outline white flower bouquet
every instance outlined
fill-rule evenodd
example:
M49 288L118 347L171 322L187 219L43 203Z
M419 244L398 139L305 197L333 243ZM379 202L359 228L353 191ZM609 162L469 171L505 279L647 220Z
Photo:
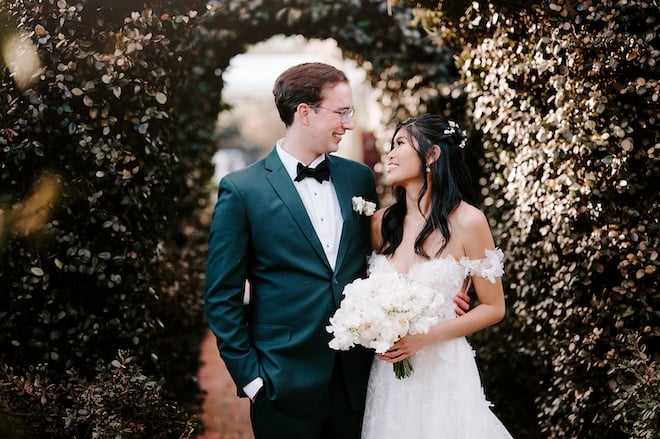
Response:
M330 325L325 328L335 337L328 343L331 348L337 350L346 350L356 345L360 345L373 349L378 353L384 353L400 338L407 334L426 333L433 324L437 323L444 298L425 285L410 280L406 277L392 272L376 272L364 279L358 279L347 285L343 292L344 297L340 307L330 319ZM393 364L396 377L400 379L410 376L413 370L408 358Z

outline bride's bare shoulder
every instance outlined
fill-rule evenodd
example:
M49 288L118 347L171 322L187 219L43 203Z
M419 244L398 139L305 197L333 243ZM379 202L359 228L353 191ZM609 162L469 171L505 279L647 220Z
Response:
M451 222L453 235L452 239L456 238L463 249L464 254L469 258L474 259L478 259L483 258L485 249L490 249L494 248L494 243L488 220L485 215L480 209L465 202L462 202L452 214Z
M484 226L488 227L488 222L484 213L478 208L466 202L462 201L457 207L451 215L451 223L456 227L462 229L471 229L475 227L479 228Z

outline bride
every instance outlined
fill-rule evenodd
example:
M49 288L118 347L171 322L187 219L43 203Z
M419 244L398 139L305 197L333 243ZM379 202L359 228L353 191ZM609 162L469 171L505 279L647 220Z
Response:
M403 122L396 128L387 160L387 179L394 188L395 204L380 210L372 217L372 244L375 251L369 259L369 272L394 271L424 284L445 297L446 306L438 323L425 334L407 335L397 341L387 352L377 355L370 373L362 435L362 439L411 438L488 439L512 437L492 412L483 392L473 350L464 337L499 322L506 314L502 282L502 252L495 248L492 235L485 216L475 205L469 173L464 160L465 135L455 122L427 114ZM451 300L456 294L469 288L471 283L478 299L478 306L457 318ZM405 359L411 363L413 371L409 377L397 380L391 364Z

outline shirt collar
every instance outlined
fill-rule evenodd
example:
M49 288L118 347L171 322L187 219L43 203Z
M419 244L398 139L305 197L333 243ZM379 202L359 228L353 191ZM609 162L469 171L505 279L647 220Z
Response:
M280 159L282 162L287 172L290 176L292 180L296 178L297 174L297 164L301 161L286 151L282 147L282 143L283 139L279 139L276 144L276 150ZM309 166L310 168L314 168L321 162L325 159L325 154L322 154L312 161Z

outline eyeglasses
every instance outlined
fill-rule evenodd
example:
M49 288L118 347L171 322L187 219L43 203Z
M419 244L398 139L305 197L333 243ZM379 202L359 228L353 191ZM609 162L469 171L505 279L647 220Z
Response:
M311 105L312 107L316 109L317 108L332 112L340 116L340 122L344 123L349 121L349 119L352 120L355 113L355 108L353 107L348 108L342 111L338 110L334 110L320 106L321 105Z

